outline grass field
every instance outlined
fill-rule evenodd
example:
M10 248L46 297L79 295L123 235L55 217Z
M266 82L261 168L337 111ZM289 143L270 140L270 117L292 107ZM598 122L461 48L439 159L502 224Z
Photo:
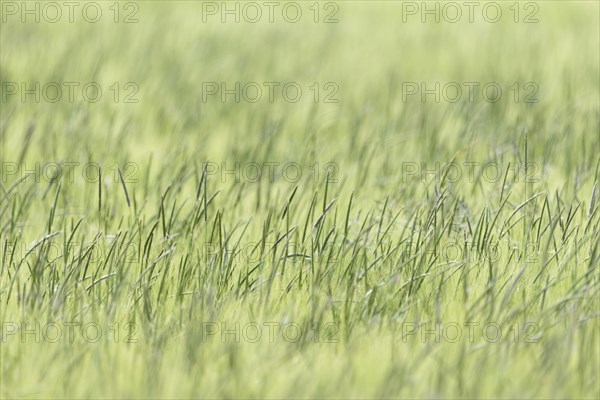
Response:
M0 50L1 111L0 254L0 398L600 398L600 3L596 1L464 2L341 1L337 2L233 2L163 1L58 3L1 1Z

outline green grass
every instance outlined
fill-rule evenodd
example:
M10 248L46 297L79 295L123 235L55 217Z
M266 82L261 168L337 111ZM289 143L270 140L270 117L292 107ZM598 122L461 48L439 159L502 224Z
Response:
M305 15L300 22L221 23L218 16L202 23L202 2L139 2L138 24L113 23L109 2L99 2L104 13L101 22L22 23L11 15L0 26L1 117L0 268L0 398L267 398L448 398L600 398L600 132L600 7L595 1L539 1L538 24L513 23L510 2L500 2L504 13L500 23L486 23L477 13L475 23L422 23L417 15L402 22L402 2L338 2L337 24L313 23L309 2L300 2ZM203 83L296 82L304 92L298 103L285 101L278 90L273 102L220 101L217 95L203 101ZM497 103L463 97L456 103L402 96L407 83L496 82L504 89ZM89 103L76 91L73 103L64 97L56 103L8 94L8 83L97 82L103 91L99 102ZM529 82L534 83L536 103L525 103ZM264 166L261 179L254 179L254 166ZM113 83L118 82L119 102L114 101ZM319 101L314 101L314 82L319 84ZM335 102L323 101L336 88ZM123 102L133 91L136 103Z

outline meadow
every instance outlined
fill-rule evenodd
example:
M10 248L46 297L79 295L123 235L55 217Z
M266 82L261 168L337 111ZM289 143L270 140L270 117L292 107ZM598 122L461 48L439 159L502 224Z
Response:
M0 1L0 262L0 398L600 398L600 3L594 1L404 2L400 1L238 2L169 1L20 2Z

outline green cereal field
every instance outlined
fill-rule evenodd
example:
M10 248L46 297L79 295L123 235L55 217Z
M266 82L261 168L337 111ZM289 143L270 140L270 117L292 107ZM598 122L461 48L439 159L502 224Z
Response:
M1 1L0 11L0 399L188 399L205 398L276 399L600 398L600 1L555 1L184 1Z

